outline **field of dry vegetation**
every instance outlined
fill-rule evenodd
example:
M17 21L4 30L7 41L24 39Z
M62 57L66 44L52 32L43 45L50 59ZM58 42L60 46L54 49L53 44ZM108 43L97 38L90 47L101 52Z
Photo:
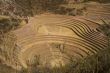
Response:
M110 0L0 0L0 73L53 73L110 73Z

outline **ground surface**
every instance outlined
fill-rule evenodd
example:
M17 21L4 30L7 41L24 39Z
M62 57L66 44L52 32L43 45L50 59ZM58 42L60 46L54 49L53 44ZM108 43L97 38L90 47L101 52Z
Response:
M21 48L21 52L19 56L20 62L21 60L22 65L26 67L26 60L30 60L31 61L35 54L36 55L40 55L41 59L42 62L43 60L43 64L47 64L48 61L49 65L54 66L60 63L64 64L64 62L68 62L68 58L67 55L75 56L74 57L75 59L80 58L87 57L85 56L92 55L94 52L95 54L97 50L93 50L92 48L96 49L94 48L97 46L90 45L89 42L79 36L71 30L65 27L66 24L67 27L76 26L76 25L80 28L76 28L80 31L79 32L84 33L82 32L86 33L85 30L89 29L87 28L82 28L82 25L87 24L88 27L90 27L90 29L96 31L95 29L98 27L97 23L87 20L86 21L84 17L77 17L61 15L57 15L48 13L38 16L34 16L36 17L30 19L29 23L21 28L15 31L14 31L17 37L18 41L17 40L17 45ZM66 54L62 53L61 50L66 51ZM104 40L103 36L98 38L103 40ZM101 35L102 34L98 34L98 32L97 35ZM94 36L90 38L95 38ZM87 35L90 36L90 34ZM104 41L105 43L107 42L105 41ZM92 33L95 34L96 34L96 33ZM64 27L62 27L63 25ZM79 34L81 33L77 33Z

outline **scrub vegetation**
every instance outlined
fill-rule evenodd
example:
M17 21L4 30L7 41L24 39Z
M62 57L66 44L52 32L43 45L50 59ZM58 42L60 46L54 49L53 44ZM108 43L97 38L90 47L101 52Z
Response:
M97 23L99 27L95 29L97 30L96 31L101 33L106 36L106 37L108 41L107 45L108 45L107 49L102 50L97 52L97 53L86 57L82 59L78 59L80 60L75 62L74 57L70 57L70 63L64 66L49 68L51 67L41 66L40 56L37 56L37 55L33 58L31 64L28 60L27 63L27 68L22 67L21 65L18 61L17 57L21 48L20 49L16 43L17 39L17 38L15 34L13 34L13 31L17 29L22 28L23 25L28 23L28 17L32 17L33 16L42 14L48 12L55 14L67 15L71 16L82 15L82 11L80 10L86 10L86 8L85 7L81 8L78 5L79 9L73 8L74 11L76 9L77 12L71 11L71 8L66 6L67 8L66 10L65 6L61 7L63 4L67 4L69 3L68 0L0 0L0 73L38 73L110 73L110 23L105 21L106 20L102 20L103 24L99 24ZM92 0L101 3L106 3L110 2L110 0ZM75 4L86 3L84 2L93 1L91 0L86 0L77 2L77 0L74 1L76 1ZM17 64L18 65L23 68L18 69L20 70L14 68ZM9 66L12 64L13 64L13 66ZM65 49L65 47L62 48ZM72 14L70 13L73 12ZM60 47L59 49L61 49ZM5 63L6 62L8 63Z

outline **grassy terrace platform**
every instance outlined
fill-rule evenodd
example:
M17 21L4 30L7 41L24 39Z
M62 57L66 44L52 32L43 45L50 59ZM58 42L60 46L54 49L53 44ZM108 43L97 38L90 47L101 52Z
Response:
M16 34L16 35L18 39L17 45L21 48L21 53L20 51L19 57L18 57L21 63L24 67L27 67L26 62L28 60L31 62L33 56L36 55L40 55L42 63L45 65L46 64L51 66L58 65L56 64L60 62L58 61L62 61L64 64L69 62L69 58L68 55L70 56L74 56L74 59L81 59L86 57L90 55L92 55L98 52L107 48L107 42L106 37L102 34L98 32L95 30L98 26L97 23L90 21L86 20L82 18L70 16L61 15L47 14L42 14L44 15L37 16L31 19L30 20L28 24L19 29L13 32ZM64 49L64 51L66 50L65 54L64 52L63 54L60 49ZM55 63L54 61L55 57L56 58ZM53 44L54 46L50 45ZM56 60L57 60L58 60L57 63ZM58 47L59 44L59 49ZM56 48L56 52L55 50ZM44 46L46 47L43 47Z
M29 16L25 16L25 11L21 14L18 12L17 16L15 11L15 16L11 16L11 15L8 16L4 15L0 15L0 73L7 73L9 70L9 73L29 73L27 72L34 73L85 73L105 73L110 71L110 53L109 49L110 39L110 28L109 24L110 20L110 3L106 3L106 4L102 3L92 2L84 2L78 3L79 2L67 4L66 3L59 5L53 9L51 8L47 8L47 10L41 10L42 12L34 15L34 13L30 18L31 12L34 12L34 7L33 9L28 12L30 12ZM0 12L2 13L0 14L6 14L4 13ZM38 8L38 12L40 11ZM22 15L24 12L24 16ZM35 11L37 10L36 8Z

